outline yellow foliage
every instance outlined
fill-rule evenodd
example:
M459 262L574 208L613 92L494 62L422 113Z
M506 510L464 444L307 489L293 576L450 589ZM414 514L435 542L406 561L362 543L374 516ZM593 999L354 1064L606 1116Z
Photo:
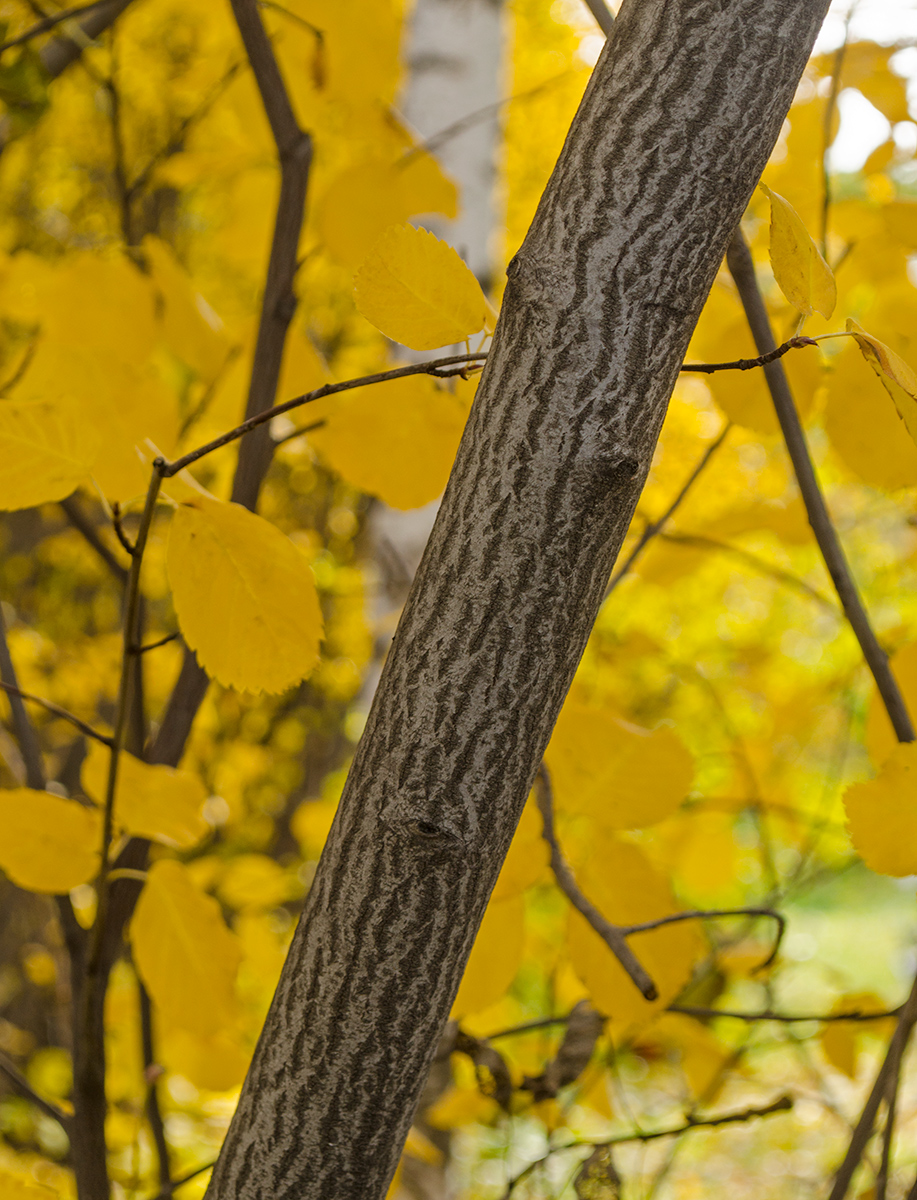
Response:
M210 829L202 811L208 792L199 778L187 771L145 763L125 751L119 758L115 805L115 823L132 835L148 838L176 848L189 848L201 840ZM100 743L92 741L82 767L82 780L85 791L101 805L105 799L111 752Z
M631 1026L643 1024L664 1008L685 985L703 944L691 922L682 922L632 936L627 941L657 986L659 999L653 1002L644 1000L606 944L578 912L571 909L568 928L569 950L573 967L590 992L593 1005L609 1018L617 1037ZM585 894L610 922L625 925L647 922L678 911L668 881L650 863L639 847L610 839L604 843L601 855L593 855L577 870L577 881Z
M845 793L844 800L851 839L855 848L867 866L880 873L902 877L917 873L917 743L902 743L895 748L884 762L876 779L852 785Z
M146 987L168 1025L206 1038L232 1026L236 1018L235 977L242 955L237 940L225 925L217 902L196 888L184 867L174 860L163 859L153 863L130 924L130 939L135 965Z
M169 247L159 238L148 236L143 243L142 250L149 264L162 304L162 336L174 353L205 380L212 380L224 365L230 348L218 318L197 293L177 262Z
M787 299L803 316L810 316L816 310L829 319L836 305L837 293L833 274L793 207L782 197L762 183L761 189L769 199L771 211L770 240L770 258L776 280Z
M544 874L550 858L549 848L543 836L541 816L533 799L529 797L492 895L492 900L504 899L520 894L540 880Z
M57 1200L63 1193L31 1181L26 1180L9 1172L0 1170L0 1194L4 1200Z
M430 350L460 342L485 328L489 321L487 302L475 277L453 248L425 230L405 225L390 227L376 243L355 276L355 293L357 306L362 314L387 336L415 350Z
M101 822L98 813L78 803L49 793L28 788L0 792L0 819L4 832L0 845L0 866L15 884L28 890L47 893L64 893L93 879L98 871L101 840Z
M900 416L912 438L917 442L917 375L907 363L889 347L868 333L851 318L847 318L846 329L853 334L858 347L891 396Z
M304 553L272 524L236 504L226 504L202 495L180 504L172 520L167 555L167 569L177 616L185 639L210 675L226 686L252 691L280 692L308 675L317 662L322 620L314 578Z
M7 510L20 509L64 498L74 491L88 476L97 454L99 442L98 429L87 424L81 405L71 399L49 400L33 401L4 401L0 408L0 454L4 467L0 482L0 507Z
M286 873L274 860L263 854L246 854L233 857L222 875L217 888L220 899L232 909L248 911L276 907L288 899L291 893L290 881Z
M209 1034L198 1030L193 1032L183 1028L167 1029L162 1042L161 1057L166 1068L185 1077L196 1087L215 1092L225 1092L240 1086L249 1065L249 1057L240 1045L238 1030L218 1030Z
M524 932L524 903L521 895L512 895L507 898L491 900L480 927L453 1006L452 1015L457 1018L488 1008L503 996L513 982L521 962Z
M674 733L664 727L651 732L618 720L607 710L568 700L557 722L546 755L559 811L589 815L605 829L631 829L652 825L676 811L691 786L694 770L691 756Z
M323 427L309 436L328 464L350 483L400 509L418 508L436 499L444 490L467 417L468 407L460 398L435 385L430 377L417 375L358 389L343 396Z

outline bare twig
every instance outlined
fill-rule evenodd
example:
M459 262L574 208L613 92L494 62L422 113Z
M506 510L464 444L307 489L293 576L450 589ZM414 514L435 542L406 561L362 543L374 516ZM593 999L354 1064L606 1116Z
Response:
M901 1058L917 1017L917 979L916 977L909 995L902 1009L886 1055L854 1131L844 1159L835 1177L829 1200L844 1200L854 1174L872 1134L877 1113L893 1073L899 1070Z
M109 747L113 744L111 737L101 733L69 711L54 703L42 698L26 692L9 683L0 682L0 686L11 698L11 707L13 703L13 697L38 704L54 715L66 720L85 735ZM44 782L40 784L30 783L29 786L43 788ZM24 752L23 757L28 769L28 758ZM14 711L14 723L18 724ZM17 728L17 737L21 736Z
M173 632L153 642L131 648L137 654L144 654L176 640L181 636L179 632Z
M0 1051L0 1070L14 1089L62 1127L68 1134L70 1129L70 1118L54 1104L40 1096L32 1087L26 1078L4 1054Z
M323 419L321 419L297 428L290 432L281 436L273 438L275 447L316 430L325 426L327 422Z
M553 1148L545 1155L531 1163L510 1181L500 1200L508 1200L516 1186L538 1167L556 1154L567 1150L586 1147L611 1146L636 1142L647 1142L669 1137L676 1137L699 1128L715 1128L731 1124L741 1123L779 1113L791 1111L794 1102L790 1096L783 1095L770 1104L762 1107L752 1107L736 1112L709 1117L688 1117L681 1125L653 1131L640 1131L600 1141L577 1140Z
M761 964L761 968L769 966L776 957L786 929L786 919L775 909L768 907L739 907L723 909L690 910L665 916L654 920L620 928L625 936L688 920L704 920L743 916L760 916L774 920L778 927L773 947L767 959Z
M564 858L555 834L554 828L552 791L547 767L542 762L536 780L536 796L543 823L543 835L550 849L551 866L559 887L570 902L607 944L642 995L649 1001L658 998L658 992L654 983L626 942L624 929L608 921L582 893L568 864Z
M807 346L817 346L817 340L804 336L795 336L768 353L763 353L754 358L737 360L720 363L685 363L680 367L681 372L710 374L722 371L731 370L743 371L765 366L780 359L791 350Z
M652 538L662 531L665 525L675 513L726 438L732 426L732 422L728 422L717 437L706 449L683 486L661 517L646 526L636 544L620 567L613 574L606 589L605 598L609 596L627 574Z
M132 557L135 555L135 544L131 542L123 527L122 514L120 505L117 501L112 504L112 523L114 530L119 542L124 550Z
M191 1171L173 1182L171 1186L171 1191L160 1191L154 1196L149 1200L169 1200L172 1195L176 1190L205 1172L213 1168L216 1164L216 1159Z
M584 0L586 6L595 19L605 37L610 36L613 26L615 18L613 13L608 7L604 0Z
M898 1094L900 1082L901 1061L903 1054L903 1049L897 1056L897 1061L890 1073L886 1094L886 1114L883 1131L882 1148L879 1170L876 1177L875 1190L875 1200L886 1200L888 1181L891 1167Z
M47 16L43 18L21 34L0 44L0 53L25 43L42 34L50 31L61 23L89 12L99 7L105 0L94 0L93 3L68 8Z
M74 495L60 502L60 506L71 524L83 537L105 564L120 584L126 584L128 571L118 560L115 555L98 534L96 526L83 510Z
M26 771L26 782L30 788L44 790L46 779L40 746L36 731L22 702L25 696L18 687L18 680L7 642L5 622L2 609L0 604L0 682L0 686L8 695L14 730Z
M844 611L864 655L899 741L906 742L915 740L915 732L901 692L889 666L887 655L878 642L861 599L817 481L805 437L782 364L772 361L763 369L813 531ZM763 355L775 349L775 342L767 310L757 282L752 257L740 227L737 227L727 254L727 263L739 293L756 346Z
M161 1068L157 1065L154 1048L152 1008L149 995L142 981L137 979L141 1027L141 1044L145 1080L147 1089L145 1108L156 1152L161 1197L171 1197L175 1186L172 1179L168 1144L166 1139L165 1128L159 1104L157 1083Z
M463 364L474 364L486 359L486 351L473 354L456 355L421 363L417 363L340 382L326 384L309 392L255 414L233 429L164 466L163 477L169 478L205 456L240 438L247 433L277 416L324 397L360 387L418 374L428 374L440 377L447 373L448 368Z
M669 1006L667 1011L691 1016L700 1019L729 1018L749 1022L757 1022L770 1021L782 1023L793 1023L816 1022L822 1023L845 1022L871 1022L896 1017L901 1014L903 1006L886 1011L870 1012L856 1009L848 1012L830 1013L789 1014L766 1009L755 1012L745 1012L734 1010L724 1010L702 1006L686 1005L676 1003Z
M256 0L231 0L232 8L262 100L278 152L281 171L281 184L245 415L251 417L270 407L274 403L288 327L297 307L293 287L312 156L312 139L299 127L269 39L263 25ZM253 509L274 448L267 429L262 429L242 442L231 499Z

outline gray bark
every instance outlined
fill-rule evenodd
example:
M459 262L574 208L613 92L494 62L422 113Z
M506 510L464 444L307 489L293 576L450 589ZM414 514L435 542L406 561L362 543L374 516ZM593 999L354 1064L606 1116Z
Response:
M551 731L599 608L605 584L632 515L689 338L730 237L774 144L826 9L825 0L625 0L526 240L509 267L509 284L493 349L431 538L411 591L338 812L208 1193L211 1200L373 1200L384 1195L476 932Z

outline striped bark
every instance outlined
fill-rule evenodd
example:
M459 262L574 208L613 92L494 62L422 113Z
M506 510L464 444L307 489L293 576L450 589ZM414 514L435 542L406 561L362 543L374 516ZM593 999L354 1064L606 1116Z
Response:
M541 757L599 608L602 593L639 495L687 343L731 235L772 149L825 12L826 0L625 0L524 244L510 265L508 288L491 355L437 520L386 663L367 726L209 1191L210 1200L372 1200L383 1198L476 932Z

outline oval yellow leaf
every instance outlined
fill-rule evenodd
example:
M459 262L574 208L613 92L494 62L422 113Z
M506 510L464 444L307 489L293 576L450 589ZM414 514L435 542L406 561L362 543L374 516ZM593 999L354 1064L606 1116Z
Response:
M468 405L460 398L437 386L425 376L411 376L354 391L342 399L323 427L309 437L333 469L354 486L401 510L420 507L438 498L444 491L468 414Z
M878 873L901 877L917 874L917 743L902 743L894 748L875 779L853 785L845 792L844 801L851 840L856 850L866 865Z
M177 617L184 638L209 674L226 686L257 692L280 693L309 674L317 663L322 629L322 618L313 573L302 551L272 524L239 505L193 495L178 507L172 521L167 552L167 570Z
M130 834L147 838L177 848L188 848L200 841L210 829L202 811L208 796L207 789L198 777L189 772L162 765L145 763L125 751L121 753L119 764L115 808L115 822ZM81 778L85 791L100 804L104 803L110 760L110 751L99 742L93 742L83 763Z
M30 891L61 894L92 880L98 872L101 837L101 820L97 812L78 803L38 790L21 788L0 792L0 824L4 832L0 840L0 867L15 884Z
M80 404L71 398L33 401L4 400L0 407L0 462L4 463L0 477L0 510L16 510L65 498L88 478L98 447L98 428L86 420Z
M456 343L485 328L488 320L488 304L475 277L453 248L425 230L405 225L390 227L375 245L355 277L356 304L360 312L386 336L415 350L430 350Z
M225 924L217 901L197 888L185 867L173 860L160 860L152 865L131 922L130 935L134 961L141 978L168 1024L209 1038L236 1019L235 977L242 957L238 941Z
M568 701L561 712L545 757L551 774L558 810L590 816L607 829L637 829L657 823L677 810L692 785L694 769L692 757L676 735L664 727L651 732L617 719L606 709Z
M776 281L787 300L804 316L810 316L814 309L828 319L834 311L837 295L833 272L825 261L795 210L786 200L764 184L759 184L761 189L769 199L771 212L770 235L770 258Z
M524 902L522 896L517 894L501 900L492 899L488 906L474 943L452 1010L452 1017L461 1017L488 1008L500 1000L512 984L521 963L524 931Z

